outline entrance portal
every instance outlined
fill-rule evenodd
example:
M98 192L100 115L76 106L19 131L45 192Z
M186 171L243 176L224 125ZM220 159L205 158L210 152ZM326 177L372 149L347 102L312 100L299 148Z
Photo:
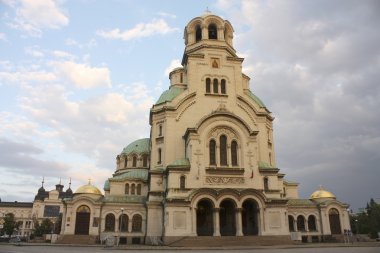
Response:
M83 205L79 207L78 208L76 214L75 230L75 234L78 235L87 235L89 234L90 214L90 210L88 206Z
M243 234L246 235L258 235L258 208L257 203L253 200L247 200L243 203L242 208L242 218Z
M331 234L341 234L341 227L339 213L337 209L334 208L329 211L329 219Z
M206 199L202 199L204 200L199 201L197 205L197 235L200 236L212 236L213 234L213 207L212 202Z
M233 201L229 200L224 200L220 205L220 209L219 213L220 217L220 232L221 236L235 236L236 234L236 229L235 222L236 218L235 211L235 204Z

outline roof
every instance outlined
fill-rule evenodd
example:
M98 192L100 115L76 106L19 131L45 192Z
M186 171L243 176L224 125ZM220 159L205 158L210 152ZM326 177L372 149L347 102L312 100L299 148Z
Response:
M322 188L324 187L320 186L320 189L316 191L311 194L310 199L336 199L335 195L328 191Z
M0 207L7 207L24 208L31 208L33 207L33 203L31 202L20 202L16 201L12 202L4 202L0 201Z
M185 90L185 88L181 87L172 86L167 90L162 93L158 100L155 104L156 105L167 102L171 102L171 101Z
M89 194L102 195L101 191L96 187L90 184L90 182L86 185L84 185L80 187L76 190L75 194Z
M107 181L123 181L127 179L132 180L138 180L147 181L148 179L148 170L146 169L129 169L125 171L123 171L123 173L115 175L114 177L108 179ZM106 184L105 185L106 187Z
M172 164L168 165L168 167L189 167L190 165L189 159L185 158L183 158L175 160Z
M308 199L289 199L287 204L290 206L315 206L316 204L310 200Z
M257 104L261 107L263 108L267 107L265 105L260 98L259 98L249 90L245 91L245 93Z
M127 155L133 153L140 154L145 153L149 153L150 151L150 138L142 138L144 139L139 139L131 143L127 146L125 147L121 153L121 154L125 154Z

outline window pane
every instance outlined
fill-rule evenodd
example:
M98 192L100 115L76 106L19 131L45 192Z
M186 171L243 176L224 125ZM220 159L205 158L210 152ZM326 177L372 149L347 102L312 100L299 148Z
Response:
M215 140L210 140L209 148L210 154L210 165L216 165L216 144Z
M223 165L227 165L227 137L225 135L221 135L223 136L220 136L220 164Z
M221 82L221 92L222 94L226 94L226 84L225 79L222 79Z
M235 141L234 140L231 144L231 158L232 166L236 166L238 165L237 156L237 142Z

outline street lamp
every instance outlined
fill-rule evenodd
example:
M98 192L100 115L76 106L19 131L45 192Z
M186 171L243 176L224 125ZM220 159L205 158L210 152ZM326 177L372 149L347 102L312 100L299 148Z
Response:
M121 213L119 221L119 231L118 242L117 246L119 246L121 233L122 224L123 220L123 216L124 208L121 208Z

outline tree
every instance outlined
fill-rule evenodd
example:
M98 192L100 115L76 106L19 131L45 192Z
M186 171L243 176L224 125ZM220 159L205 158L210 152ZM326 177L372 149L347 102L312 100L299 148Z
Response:
M21 223L20 222L16 222L15 217L13 213L7 213L4 218L3 230L1 231L3 232L9 236L9 237L14 233L15 229L18 229Z
M53 227L53 223L49 219L45 218L41 223L40 225L38 221L35 222L35 226L33 234L35 235L33 236L42 236L43 234L47 234L51 233Z
M380 233L380 204L376 203L372 198L369 203L368 202L365 211L351 217L351 227L354 233L363 234L369 234L371 238L377 238L378 234L379 231Z

